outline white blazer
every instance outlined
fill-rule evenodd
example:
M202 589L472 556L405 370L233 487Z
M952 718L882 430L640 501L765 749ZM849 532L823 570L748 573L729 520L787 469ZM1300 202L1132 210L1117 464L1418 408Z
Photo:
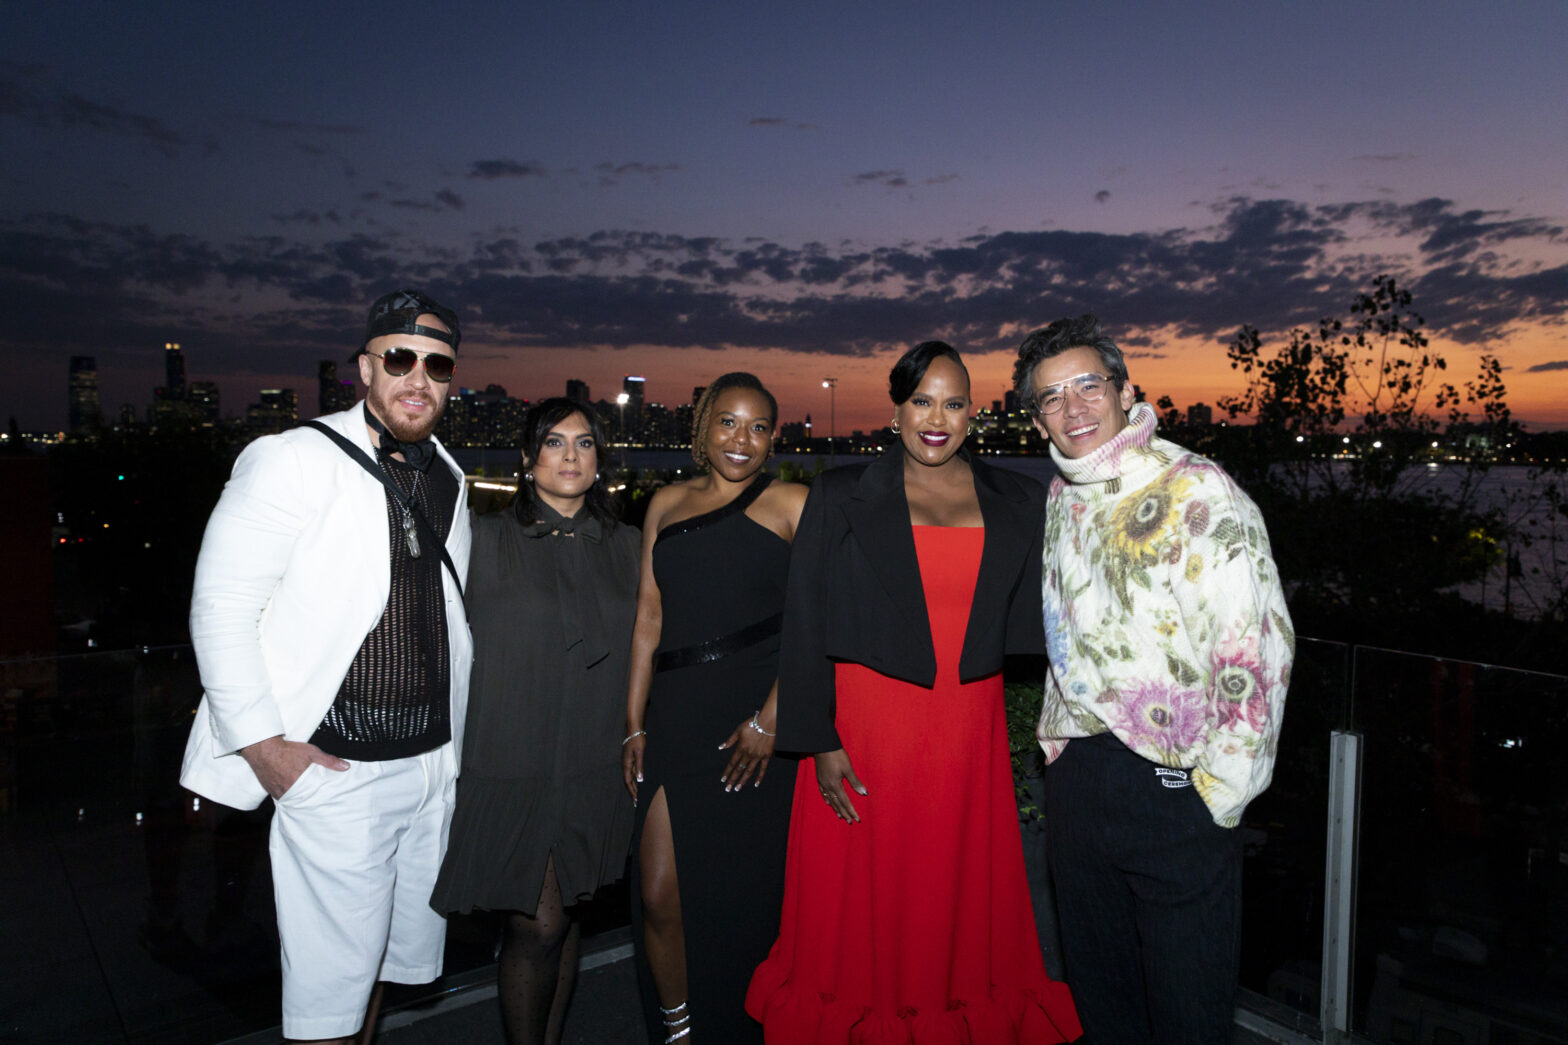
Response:
M325 716L365 638L380 620L390 593L390 551L384 485L322 433L303 427L253 441L239 456L205 531L195 573L189 628L205 693L196 711L180 774L183 787L240 810L257 807L267 794L237 750L278 734L292 741L307 741ZM473 643L459 588L443 564L441 571L450 655L450 721L455 751L461 751ZM459 575L466 577L472 539L462 470L438 442L438 457L459 479L459 493L446 546ZM361 405L319 418L374 457Z

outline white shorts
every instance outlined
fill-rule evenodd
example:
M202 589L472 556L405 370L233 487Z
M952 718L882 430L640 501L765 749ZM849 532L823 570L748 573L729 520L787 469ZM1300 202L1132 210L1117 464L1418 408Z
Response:
M271 827L270 850L281 945L283 1032L285 1038L313 1039L348 1036L360 1029L374 982L426 983L441 975L446 923L428 904L445 849L455 788L456 758L451 742L422 755L389 761L358 761L341 773L313 763L277 802Z

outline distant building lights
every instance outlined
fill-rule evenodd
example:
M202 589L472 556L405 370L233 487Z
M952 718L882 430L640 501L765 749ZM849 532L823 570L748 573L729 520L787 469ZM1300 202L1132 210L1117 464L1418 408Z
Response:
M1380 440L1375 440L1372 445L1374 449L1381 449L1383 444Z
M1304 435L1298 435L1294 438L1297 443L1304 443Z
M1349 445L1350 441L1350 437L1346 436L1342 438L1342 443Z

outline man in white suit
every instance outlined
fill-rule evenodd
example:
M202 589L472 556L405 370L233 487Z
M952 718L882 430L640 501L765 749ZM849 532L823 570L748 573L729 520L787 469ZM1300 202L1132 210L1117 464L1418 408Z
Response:
M254 808L268 795L276 802L270 844L283 969L283 1033L286 1040L340 1040L373 1028L381 981L423 983L440 976L446 923L427 904L445 847L467 695L471 642L461 594L471 544L462 470L430 435L445 407L461 333L455 313L417 290L386 294L373 305L357 360L367 397L350 409L251 444L240 456L206 529L195 575L190 631L205 692L188 743L180 780L190 790L236 808Z

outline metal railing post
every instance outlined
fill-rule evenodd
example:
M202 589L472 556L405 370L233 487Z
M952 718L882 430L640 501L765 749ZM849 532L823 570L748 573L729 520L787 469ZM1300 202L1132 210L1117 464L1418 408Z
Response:
M1329 1045L1350 1041L1356 896L1362 769L1362 735L1337 729L1331 733L1329 794L1326 857L1320 1018L1325 1042Z

